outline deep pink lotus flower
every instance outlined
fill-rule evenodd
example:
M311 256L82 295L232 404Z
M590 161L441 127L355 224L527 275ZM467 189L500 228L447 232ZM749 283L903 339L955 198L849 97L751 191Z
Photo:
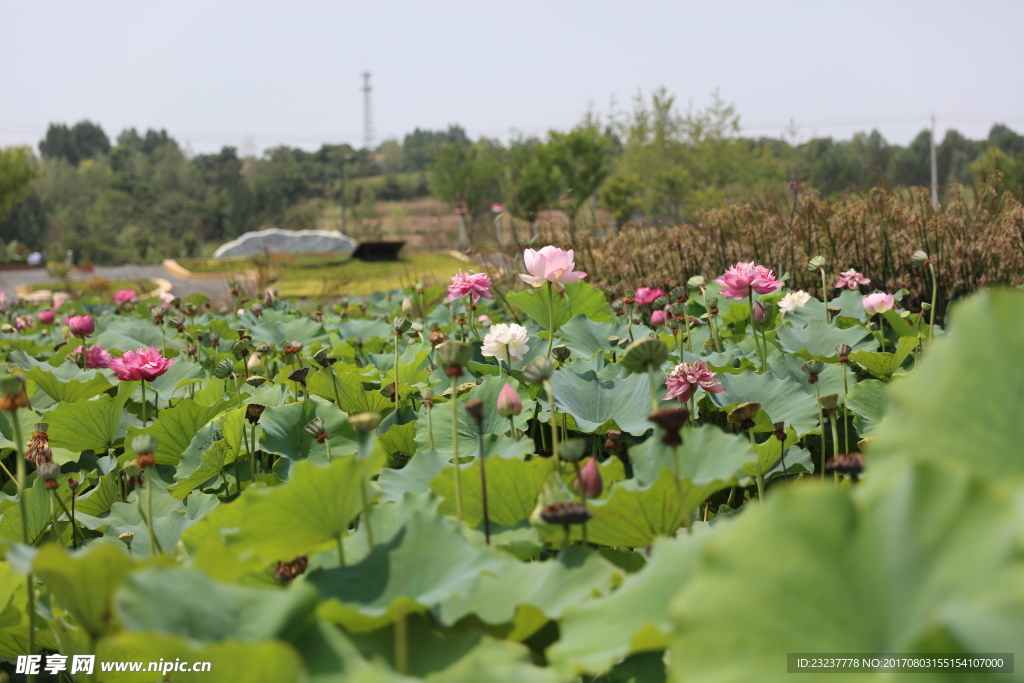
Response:
M89 369L100 369L109 367L112 358L109 352L98 345L89 346L86 358L86 367ZM83 346L79 346L74 349L74 353L82 354L83 350Z
M772 270L752 262L738 262L735 266L729 267L723 275L714 281L726 288L720 293L726 298L737 300L747 299L751 290L759 294L771 293L784 284L775 278Z
M864 310L870 315L879 314L883 313L893 308L895 304L894 295L882 292L878 292L863 297L862 301Z
M519 415L522 410L522 403L517 391L510 385L507 381L497 397L496 407L499 415L503 417L507 417Z
M121 357L110 360L108 366L115 374L118 379L124 381L135 381L139 380L152 381L164 373L177 359L168 359L163 357L155 346L147 348L141 348L134 352L126 351Z
M488 275L481 273L463 273L461 270L450 279L452 284L448 286L448 302L466 296L472 296L472 303L477 303L480 298L494 299L490 291L492 282Z
M634 298L637 304L644 305L652 303L660 297L664 296L665 292L659 288L652 288L642 287L634 291Z
M526 249L524 253L524 261L529 274L520 274L521 279L536 288L548 283L558 292L564 291L564 285L577 282L586 277L587 273L580 271L575 271L574 250L568 251L549 245L538 251L531 249Z
M42 324L49 325L53 324L55 320L55 313L51 310L45 310L38 313L38 319Z
M581 470L574 483L574 489L577 493L581 493L587 498L599 498L603 490L603 482L598 463L596 458L591 457Z
M69 327L72 335L81 338L89 337L95 330L95 322L91 315L85 315L83 316L71 316L66 319L66 323Z
M656 310L651 315L651 321L652 327L657 328L664 324L665 320L665 315L664 311Z
M34 328L35 324L33 320L26 316L18 316L15 320L15 326L16 330L23 330L27 328Z
M685 404L696 390L703 389L712 393L724 393L725 389L720 380L715 379L716 373L710 370L704 361L696 361L692 363L683 362L676 366L666 377L666 386L668 390L668 394L664 400L676 399Z
M132 289L125 289L123 290L119 290L114 293L113 297L116 302L128 303L138 296L136 290Z
M856 270L851 269L840 273L835 286L836 289L847 288L851 290L857 290L860 285L866 285L870 284L871 280L865 277Z

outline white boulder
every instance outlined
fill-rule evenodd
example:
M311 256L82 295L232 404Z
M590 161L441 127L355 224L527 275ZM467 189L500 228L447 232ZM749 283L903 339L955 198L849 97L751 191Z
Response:
M356 249L357 243L349 237L337 231L321 230L303 230L295 231L273 228L264 230L245 233L239 237L220 246L213 254L213 258L218 259L222 258L255 256L267 252L300 253L341 253L350 254Z

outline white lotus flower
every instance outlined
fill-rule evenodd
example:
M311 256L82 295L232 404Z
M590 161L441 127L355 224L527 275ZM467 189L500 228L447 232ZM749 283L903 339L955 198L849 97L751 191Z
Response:
M777 303L783 315L794 311L804 306L811 298L809 293L803 291L789 292Z
M529 350L527 344L528 339L526 327L520 325L499 323L491 326L484 338L481 351L482 355L492 357L509 362L521 362L525 353Z

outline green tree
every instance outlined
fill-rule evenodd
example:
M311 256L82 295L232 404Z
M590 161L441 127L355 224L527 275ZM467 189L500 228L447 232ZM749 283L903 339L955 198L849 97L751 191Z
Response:
M489 214L490 205L500 198L500 180L503 168L500 147L494 142L483 138L478 142L468 146L460 142L450 142L440 149L435 162L428 167L431 191L434 196L453 207L466 206L467 231L469 239L472 244L474 229L481 216Z
M502 191L506 211L531 223L535 234L537 217L541 209L557 199L559 178L556 170L550 162L547 148L536 138L524 139L520 136L512 140L508 150L505 171L502 177Z
M38 170L32 161L31 150L27 147L13 147L0 150L0 223L1 225L17 204L29 193L31 183L38 175Z
M581 125L566 133L554 131L549 133L549 141L547 147L547 157L559 174L559 181L569 220L569 228L571 241L576 242L577 217L580 210L596 193L608 176L608 167L606 151L607 141L604 135L594 125Z
M71 129L65 124L50 124L45 138L38 146L43 157L58 158L64 158L72 164L77 166L81 161L105 154L110 150L110 142L102 127L87 120L77 122Z

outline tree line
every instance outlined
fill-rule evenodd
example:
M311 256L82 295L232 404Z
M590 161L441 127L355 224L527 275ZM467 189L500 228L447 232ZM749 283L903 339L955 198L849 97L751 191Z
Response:
M464 212L470 233L488 219L492 204L499 203L515 217L533 223L544 210L563 210L572 228L579 221L591 224L601 208L614 222L676 223L690 220L700 211L797 181L830 195L883 185L931 185L930 134L925 129L906 146L888 143L876 129L841 140L820 136L799 143L793 135L754 138L743 135L738 111L715 92L708 107L681 110L671 94L661 88L645 97L638 95L629 107L602 116L591 111L570 131L552 131L542 137L516 135L506 142L488 138L471 139L458 124L437 131L416 129L400 140L385 140L375 149L358 149L346 144L325 144L313 152L285 146L272 147L258 156L246 156L228 145L216 153L191 155L166 131L125 129L112 141L97 123L51 124L36 153L23 147L0 150L0 240L15 251L49 250L52 258L71 248L83 262L110 263L199 255L205 245L218 244L250 230L273 226L297 229L318 227L329 210L346 221L376 215L377 201L401 201L430 196ZM943 195L954 184L971 185L999 171L1004 188L1020 196L1024 187L1024 136L998 123L984 140L972 140L951 129L937 145L938 184Z

